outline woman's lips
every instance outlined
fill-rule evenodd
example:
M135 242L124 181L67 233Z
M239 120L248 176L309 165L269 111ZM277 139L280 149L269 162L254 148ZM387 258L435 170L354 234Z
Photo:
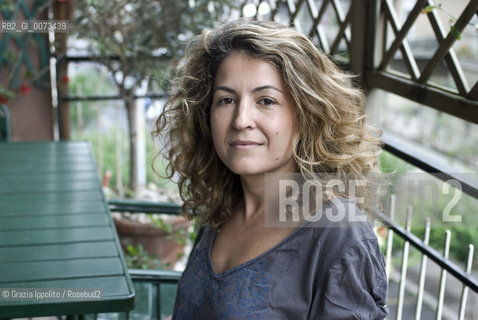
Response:
M262 144L257 142L248 140L234 140L230 145L235 148L243 150L250 149L260 146Z

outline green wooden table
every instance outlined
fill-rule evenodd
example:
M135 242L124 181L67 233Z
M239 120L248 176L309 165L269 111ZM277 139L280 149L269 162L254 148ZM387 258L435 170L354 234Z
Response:
M134 290L101 186L91 145L86 142L16 142L12 143L0 143L0 318L79 314L126 311L134 308ZM44 300L30 299L24 300L1 297L4 291L11 295L12 289L6 288L71 289L74 294L100 289L101 299L82 300L77 298L57 298Z

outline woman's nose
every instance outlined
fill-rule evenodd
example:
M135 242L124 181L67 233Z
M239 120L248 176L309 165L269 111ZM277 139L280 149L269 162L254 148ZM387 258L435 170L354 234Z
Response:
M236 108L234 117L233 122L233 127L237 130L242 130L255 127L254 109L251 101L246 100L248 99L242 99Z

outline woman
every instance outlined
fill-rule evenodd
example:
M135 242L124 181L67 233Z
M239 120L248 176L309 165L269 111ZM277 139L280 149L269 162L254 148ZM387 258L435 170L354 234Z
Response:
M350 77L342 72L304 36L289 28L272 22L246 21L242 20L229 23L211 31L207 30L190 42L176 84L176 88L156 123L155 134L169 137L165 155L169 160L169 177L179 173L179 190L184 201L183 210L187 217L197 216L206 227L204 234L190 257L179 284L173 319L382 319L387 315L386 302L387 284L383 257L374 234L368 222L348 223L347 218L362 212L343 188L336 188L331 191L335 198L314 209L317 213L328 210L333 217L342 216L341 227L334 227L334 221L320 222L294 218L286 224L272 227L266 223L266 214L278 215L290 209L276 205L268 212L266 192L277 187L277 183L266 184L265 176L296 173L304 179L325 173L340 177L362 179L378 170L379 139L365 127L361 91L350 87ZM366 189L358 186L358 195L364 195ZM273 198L278 204L286 194ZM360 205L366 209L367 202Z

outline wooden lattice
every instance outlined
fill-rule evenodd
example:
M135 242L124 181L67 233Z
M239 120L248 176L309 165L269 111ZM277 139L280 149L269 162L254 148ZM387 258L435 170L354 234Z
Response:
M439 5L431 0L417 0L403 23L399 22L393 0L275 0L245 0L240 7L241 16L250 16L250 12L255 11L254 17L258 19L272 20L295 26L298 30L307 35L330 56L353 71L361 74L364 84L368 87L377 87L478 124L478 81L470 84L464 74L462 66L452 46L459 40L459 35L467 25L474 24L473 19L478 9L478 0L470 0L458 17L454 20L449 32L445 32L442 22L435 8ZM407 39L409 33L415 25L420 14L426 14L439 47L426 59L424 67L420 70ZM455 87L434 83L432 77L434 72L444 64L447 68ZM391 66L398 55L407 72L396 72ZM256 10L249 10L252 5Z
M417 66L414 58L406 39L407 35L421 13L428 8L437 5L432 1L424 0L420 0L416 2L414 7L400 28L393 3L389 0L386 0L381 2L386 16L387 21L391 26L395 37L391 46L384 52L382 60L378 68L379 72L385 70L399 48L402 54L403 59L407 66L410 78L416 83L423 84L428 83L432 74L441 64L444 60L457 88L459 95L471 99L478 99L478 83L475 83L471 90L459 61L453 48L453 44L459 41L458 36L470 22L473 17L477 12L478 8L478 1L470 1L451 27L449 32L445 33L443 25L437 13L437 10L428 10L427 17L432 27L439 46L432 56L427 62L425 68L420 72Z
M34 79L33 83L37 86L42 87L49 87L49 54L48 37L43 34L31 32L2 32L0 35L0 75L8 74L8 76L2 78L2 83L6 88L15 89L19 87L24 76L28 75ZM50 2L46 0L39 0L31 1L20 0L16 1L0 1L0 22L4 21L23 20L32 20L36 19L41 20L40 17L46 17L46 11ZM36 64L32 61L39 61Z
M280 0L276 1L266 0L249 0L242 3L240 9L243 16L247 13L244 9L248 6L254 5L256 9L255 18L262 19L272 20L295 26L298 30L307 35L328 54L338 58L342 57L342 62L347 62L349 58L351 38L351 5L345 8L341 1L337 0L314 1L312 0ZM266 7L266 14L261 14L261 5ZM332 15L325 13L332 13Z

